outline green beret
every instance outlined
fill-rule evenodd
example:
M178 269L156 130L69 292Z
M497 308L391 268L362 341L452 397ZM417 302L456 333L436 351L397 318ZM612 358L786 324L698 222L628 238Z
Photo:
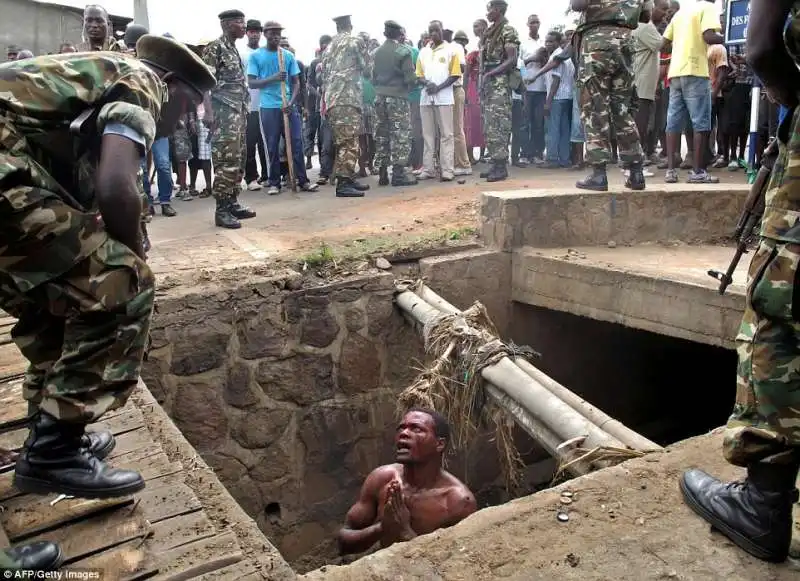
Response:
M148 34L143 36L137 41L136 48L137 56L141 61L172 73L179 79L194 88L201 95L216 86L216 78L202 60L186 46L174 40L161 36Z
M246 31L257 30L261 31L262 30L263 30L262 26L259 20L251 19L247 21L246 26Z
M403 27L400 24L393 20L388 20L384 22L385 29L389 29L402 30Z
M228 20L244 18L245 14L238 10L229 10L219 13L219 19L223 21Z
M459 30L455 32L453 39L456 40L464 40L468 41L469 39L468 35L463 30Z
M506 0L489 0L488 5L488 6L507 7L508 7L508 4Z

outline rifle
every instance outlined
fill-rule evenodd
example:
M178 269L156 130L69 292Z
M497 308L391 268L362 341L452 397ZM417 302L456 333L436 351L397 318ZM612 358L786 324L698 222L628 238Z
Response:
M723 295L728 286L732 283L732 277L741 259L742 255L748 252L747 248L753 238L755 230L759 225L765 209L765 197L767 188L773 168L778 156L778 144L779 140L774 138L764 152L761 165L747 197L732 238L737 241L737 248L725 274L715 270L709 270L708 275L720 281L718 292Z

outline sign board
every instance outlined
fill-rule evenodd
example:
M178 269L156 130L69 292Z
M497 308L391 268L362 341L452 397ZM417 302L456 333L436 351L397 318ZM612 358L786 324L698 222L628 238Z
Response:
M744 44L746 40L749 17L749 0L727 0L725 34L725 44L732 45Z

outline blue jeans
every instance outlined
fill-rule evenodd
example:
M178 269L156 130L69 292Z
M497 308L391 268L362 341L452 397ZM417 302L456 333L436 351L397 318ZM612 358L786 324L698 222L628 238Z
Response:
M284 131L282 109L269 109L261 108L260 112L263 135L266 142L269 160L269 178L268 185L279 187L281 178L280 157L279 143ZM289 121L291 136L292 153L291 157L294 165L294 174L299 186L308 182L303 151L302 124L300 116L295 107L289 116Z
M172 196L173 184L172 166L170 158L169 137L163 137L155 140L152 146L153 161L156 171L159 203L169 204ZM154 201L149 191L149 181L148 186L145 190L151 203Z
M554 99L552 102L549 116L546 122L546 139L547 161L565 167L570 167L570 148L571 122L573 103L573 99Z
M666 133L681 133L686 126L687 115L691 123L692 129L697 132L711 132L711 111L712 105L710 79L706 77L682 76L670 78L670 92L666 128ZM742 111L742 115L747 113Z

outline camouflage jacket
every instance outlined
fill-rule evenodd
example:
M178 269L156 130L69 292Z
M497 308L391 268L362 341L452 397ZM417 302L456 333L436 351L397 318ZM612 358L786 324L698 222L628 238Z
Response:
M369 77L371 70L371 59L367 45L361 37L345 32L335 36L323 55L321 69L325 103L325 108L329 109L338 106L348 106L361 109L363 101L362 77Z
M102 47L95 50L99 51L118 52L122 53L127 51L126 45L123 42L112 38L107 38L104 42ZM89 52L93 51L91 43L87 41L83 41L76 47L78 52Z
M4 129L0 134L0 183L15 172L23 171L25 183L37 189L21 194L16 188L0 192L17 210L55 193L65 200L76 200L86 209L94 208L94 177L102 132L108 123L120 123L140 133L149 149L155 137L156 125L166 94L166 87L155 73L143 63L129 56L104 52L47 56L9 63L0 68L0 125ZM81 127L80 137L70 130L70 124L88 112L93 112Z
M217 85L211 92L212 101L224 104L237 109L245 107L249 110L250 97L244 67L239 53L234 43L230 42L226 37L222 36L208 44L203 53L203 60L217 79Z
M506 19L502 19L489 27L484 35L482 44L480 50L482 67L484 72L496 67L507 58L505 46L512 45L519 47L520 43L518 34L516 30Z
M580 35L582 42L586 41L593 42L595 46L588 47L584 46L584 52L591 52L604 49L603 43L619 44L620 41L630 41L632 31L637 28L639 16L643 9L652 10L652 0L589 0L586 10L582 13L575 33Z

